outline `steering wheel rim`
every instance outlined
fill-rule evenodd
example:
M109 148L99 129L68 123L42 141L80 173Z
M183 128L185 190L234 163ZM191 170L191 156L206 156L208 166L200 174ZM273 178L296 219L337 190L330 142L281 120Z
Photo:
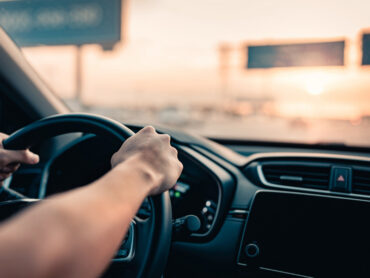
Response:
M42 141L48 138L68 133L79 132L89 133L106 136L121 144L129 137L135 133L122 124L106 117L90 114L76 113L51 116L37 121L15 132L2 142L5 149L18 150L29 148ZM128 267L124 263L114 262L111 268L118 269L118 271L130 268L129 274L135 277L160 277L165 269L169 252L171 242L172 226L172 214L170 197L167 191L157 196L150 197L152 205L152 215L149 220L143 221L136 218L138 229L146 229L150 230L151 238L147 239L150 243L145 245L147 250L136 253L141 254L140 261L138 263L136 256L133 264ZM145 237L148 233L142 233ZM140 230L136 233L140 234Z

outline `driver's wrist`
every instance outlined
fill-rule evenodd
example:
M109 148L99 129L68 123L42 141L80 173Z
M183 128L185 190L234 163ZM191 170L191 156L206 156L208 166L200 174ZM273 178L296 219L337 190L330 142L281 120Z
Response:
M147 191L148 189L148 194L155 188L159 186L163 182L164 176L159 174L158 172L153 170L151 166L145 161L143 159L140 155L134 155L129 158L112 169L112 171L116 171L125 176L129 175L131 179L135 180L136 186L144 186Z

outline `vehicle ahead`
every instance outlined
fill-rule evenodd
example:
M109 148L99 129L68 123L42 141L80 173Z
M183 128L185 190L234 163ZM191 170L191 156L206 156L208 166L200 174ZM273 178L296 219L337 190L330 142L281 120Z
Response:
M109 170L111 154L117 149L115 122L97 115L82 114L80 110L93 110L128 120L122 123L135 132L148 123L168 124L156 126L157 130L171 135L173 145L178 151L184 170L178 182L161 200L150 198L145 200L132 223L129 233L112 257L112 262L104 275L108 277L124 276L161 277L284 277L369 276L370 270L367 260L370 256L369 226L366 221L370 207L370 150L368 146L366 128L366 103L356 106L354 111L341 104L347 114L341 119L308 118L306 114L315 111L329 118L340 113L327 103L333 102L335 94L317 99L332 74L334 82L344 75L351 82L362 80L366 70L360 71L358 79L347 76L347 71L341 68L318 74L314 69L307 75L298 70L292 78L297 81L308 76L309 81L304 88L312 94L309 98L299 91L297 97L286 92L276 103L269 95L253 101L241 94L231 101L221 94L221 103L211 101L214 96L202 98L194 87L196 104L183 96L163 94L171 100L161 109L156 106L156 99L146 93L146 84L136 90L128 87L125 100L132 101L128 110L89 106L89 95L78 109L72 110L56 97L36 73L10 38L0 28L0 131L9 134L30 124L27 132L21 133L20 143L32 141L32 150L40 154L41 162L35 166L23 166L4 186L19 192L35 201L82 186L98 178ZM96 102L118 102L118 94L113 93L116 82L99 84L97 76L90 72L97 80L88 79L84 93L96 92L106 84L112 91L105 94L99 93ZM266 90L263 79L274 80L274 74L283 80L293 72L282 69L261 73L260 69L248 76L254 89ZM31 201L22 200L14 203L0 203L1 218L8 217L20 208L26 207ZM221 86L228 93L228 84L243 84L224 64L221 68ZM42 56L37 47L23 50L31 60ZM143 95L130 94L128 90L144 91ZM113 53L112 66L121 58ZM95 58L88 65L97 67L99 60ZM276 108L285 110L286 114L277 116ZM212 141L195 132L215 137ZM203 82L194 80L201 92ZM181 88L188 88L186 82L181 78ZM53 63L62 58L48 57ZM90 47L87 57L96 51ZM162 87L152 81L157 90ZM230 73L233 77L223 83ZM172 83L168 88L179 88ZM343 97L343 92L338 91L338 97ZM229 54L220 51L222 57ZM55 83L63 86L63 80ZM110 70L107 75L116 75ZM139 102L153 104L145 106ZM362 114L360 118L350 117ZM139 124L134 122L138 116ZM203 123L209 118L208 125ZM41 47L41 52L48 49Z

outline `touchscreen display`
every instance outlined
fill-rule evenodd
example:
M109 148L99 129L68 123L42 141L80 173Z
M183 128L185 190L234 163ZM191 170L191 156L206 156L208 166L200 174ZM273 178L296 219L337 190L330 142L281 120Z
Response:
M322 196L281 192L262 192L256 194L246 226L239 254L239 263L299 274L317 277L339 275L370 277L370 202ZM246 246L251 243L258 246L259 252L257 256L248 256L245 250Z

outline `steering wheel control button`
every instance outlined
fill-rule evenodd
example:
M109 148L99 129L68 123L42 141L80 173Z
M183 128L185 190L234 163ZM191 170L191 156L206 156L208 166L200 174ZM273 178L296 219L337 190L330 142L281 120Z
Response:
M134 222L131 222L130 227L124 239L123 240L119 249L117 252L113 261L131 261L134 255L135 241L135 237Z
M249 258L254 258L258 256L259 254L259 248L257 244L253 243L248 243L250 244L247 244L244 251L245 251L245 255Z
M351 172L351 168L343 167L333 167L332 169L331 184L331 188L333 191L342 192L350 192Z
M127 249L121 249L117 252L117 256L123 257L127 257L127 256L129 252L129 250Z

